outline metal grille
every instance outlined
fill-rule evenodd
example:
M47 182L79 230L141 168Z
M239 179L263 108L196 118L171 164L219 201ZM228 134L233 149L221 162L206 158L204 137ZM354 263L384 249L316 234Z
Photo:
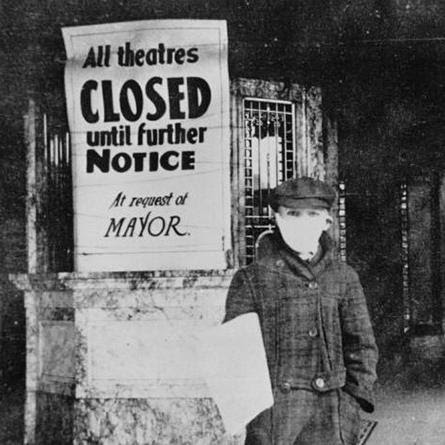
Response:
M402 272L402 285L403 307L403 325L404 333L408 331L410 326L411 314L409 288L409 224L408 201L408 187L406 183L402 183L400 187L400 208L401 230L401 250Z
M52 126L46 114L43 114L43 139L44 143L43 160L43 170L46 193L42 194L45 219L45 230L47 234L47 240L48 270L53 271L71 271L73 267L73 214L70 134L65 130Z
M273 228L272 215L267 203L270 192L277 185L287 179L295 177L296 171L295 116L294 106L291 102L266 100L254 98L245 98L243 102L244 140L244 179L245 201L245 238L246 246L245 257L246 263L250 263L255 257L255 244L260 234Z
M346 262L347 258L347 252L346 221L346 187L345 182L341 181L339 183L339 191L338 210L339 232L339 256L341 261Z

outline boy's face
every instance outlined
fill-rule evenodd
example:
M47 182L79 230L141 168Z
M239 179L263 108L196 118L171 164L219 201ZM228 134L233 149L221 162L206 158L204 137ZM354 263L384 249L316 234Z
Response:
M315 254L318 248L319 239L323 231L328 229L332 223L332 219L327 209L307 208L292 208L283 206L279 206L278 210L275 215L276 222L279 229L284 240L289 247L295 251L301 253L308 253Z

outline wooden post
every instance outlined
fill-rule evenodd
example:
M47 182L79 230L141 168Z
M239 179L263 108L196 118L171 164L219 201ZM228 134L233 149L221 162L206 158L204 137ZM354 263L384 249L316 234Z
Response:
M27 180L26 207L27 261L27 267L28 273L39 273L48 271L47 238L46 229L43 223L46 217L43 207L46 179L44 165L43 148L43 144L37 143L42 139L43 131L40 124L38 108L36 105L35 100L31 98L28 104L28 113L24 116L25 136L25 141L27 148Z
M27 177L26 200L26 215L27 219L26 224L27 246L27 267L28 273L37 273L38 262L37 257L37 205L36 207L37 193L36 164L36 107L33 99L29 99L28 108L28 113L24 116L25 136L25 141L27 148Z
M241 161L243 154L241 153L242 147L242 98L237 94L236 89L232 87L231 92L231 155L231 187L232 239L232 243L233 247L230 267L239 268L241 264L240 261L242 249L241 243L245 243L241 228L242 212L244 208L244 198L243 185L241 180L243 172Z
M301 96L301 101L297 102L295 110L296 144L296 152L297 176L300 177L309 176L310 165L310 156L308 132L307 111L307 95L305 90L303 88Z
M337 121L330 116L325 115L323 120L324 124L325 141L324 139L326 157L325 160L325 170L326 172L325 181L339 193L338 186L338 132ZM334 218L331 235L338 246L340 236L339 218L338 211L338 198L334 203L332 210L333 220Z
M306 97L306 117L308 133L308 156L307 165L308 171L306 175L323 181L325 180L326 172L324 152L323 127L323 122L324 118L322 110L322 95L321 88L316 87L312 87L307 90Z
M296 141L297 153L297 175L300 177L310 177L322 180L325 180L325 163L323 145L323 119L321 103L322 97L320 88L313 87L308 90L303 89L301 95L301 102L297 102L296 113L296 121L297 137Z

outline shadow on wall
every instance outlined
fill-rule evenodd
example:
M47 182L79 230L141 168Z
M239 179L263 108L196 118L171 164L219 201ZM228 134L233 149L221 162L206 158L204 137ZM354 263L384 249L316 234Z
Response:
M2 390L2 395L0 399L0 418L2 419L0 423L0 443L3 445L15 445L23 443L24 423L24 388L15 388L11 391L11 387L7 393Z
M15 445L23 442L25 386L25 357L26 353L25 330L25 315L23 294L14 289L4 273L0 278L0 420L0 445Z
M24 386L25 370L26 342L25 313L23 297L23 293L16 290L8 280L6 275L2 275L0 279L0 380L2 387L2 393L11 391L17 387Z

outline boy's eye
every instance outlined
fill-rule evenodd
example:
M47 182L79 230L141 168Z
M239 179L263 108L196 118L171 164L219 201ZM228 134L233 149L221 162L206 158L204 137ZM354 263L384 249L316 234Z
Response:
M287 215L296 217L301 216L301 211L297 210L289 210L287 213Z
M296 209L291 209L293 210L289 210L285 213L289 216L294 217L299 217L303 215L305 215L311 217L315 217L319 216L319 212L318 212L315 210L306 210L304 211Z

